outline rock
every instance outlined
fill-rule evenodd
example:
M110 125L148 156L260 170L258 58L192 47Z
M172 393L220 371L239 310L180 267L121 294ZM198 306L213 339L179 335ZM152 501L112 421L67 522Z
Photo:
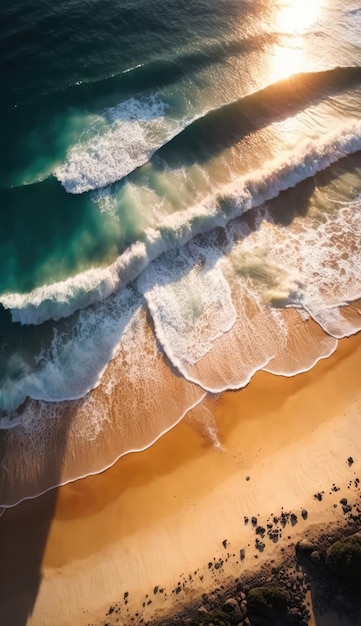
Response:
M347 498L343 497L340 501L340 504L345 506L346 504L347 506L348 502Z
M227 547L227 539L224 539L222 543L224 548L226 549Z
M242 562L245 558L245 549L240 549L240 559Z
M310 555L313 560L315 561L319 561L320 559L320 554L317 550L313 550Z
M251 589L247 597L248 612L252 615L251 623L254 623L254 616L260 616L268 618L280 617L287 614L287 596L284 591L278 588L269 586L271 587L260 587Z
M302 518L305 520L307 519L308 515L308 511L306 509L302 509L301 514Z
M251 522L253 526L256 526L257 524L257 517L253 516L252 515Z
M352 465L354 462L353 458L350 456L349 458L348 456L347 462L349 466L353 466Z
M197 609L197 612L203 614L208 614L208 610L203 605L201 606Z
M361 541L359 533L357 533L340 540L331 545L327 551L326 559L326 563L335 574L343 576L348 579L357 581L361 580Z
M314 550L314 546L313 543L308 540L304 539L300 539L296 545L296 550L300 552L310 552Z
M299 622L299 621L302 616L300 610L295 607L293 607L288 610L286 618L288 623L295 623Z
M234 615L238 615L242 617L242 613L238 602L235 598L230 598L225 601L225 602L222 608L222 610L226 612L233 613Z

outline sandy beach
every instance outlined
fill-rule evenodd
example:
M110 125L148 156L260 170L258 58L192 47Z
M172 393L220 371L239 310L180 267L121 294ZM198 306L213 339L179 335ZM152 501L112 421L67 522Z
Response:
M72 483L8 510L1 517L0 623L9 626L85 626L89 624L139 624L157 620L168 620L190 602L201 602L202 595L216 588L222 588L273 559L282 559L282 549L294 543L316 524L342 526L346 515L339 501L345 494L350 505L359 503L358 478L361 474L361 441L359 435L361 392L359 377L361 362L361 335L341 340L335 354L317 364L311 371L289 378L258 372L244 390L226 393L208 400L145 452L125 456L104 473ZM255 534L256 525L266 528L268 522L283 513L288 515L284 527L274 524L277 535L260 537Z

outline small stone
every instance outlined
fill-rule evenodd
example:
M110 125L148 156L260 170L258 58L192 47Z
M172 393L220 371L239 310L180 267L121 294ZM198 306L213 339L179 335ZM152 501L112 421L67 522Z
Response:
M310 555L313 560L318 561L320 560L320 555L318 551L317 550L313 550Z
M225 602L222 608L225 612L229 612L234 614L235 615L241 615L241 610L239 605L236 599L234 598L230 598L225 601Z
M287 613L287 621L290 623L296 623L300 620L301 616L301 614L299 610L295 607L293 607L289 609Z
M246 477L246 481L249 481L250 480L250 476L248 474Z
M222 543L225 549L227 548L227 539L224 539Z
M350 456L349 458L348 456L347 462L349 466L353 466L352 465L354 462L353 458Z
M301 552L310 552L314 550L314 546L313 543L308 540L304 539L301 539L296 545L296 550L300 551Z
M348 502L347 498L344 497L340 500L340 504L345 505L349 504L348 503Z

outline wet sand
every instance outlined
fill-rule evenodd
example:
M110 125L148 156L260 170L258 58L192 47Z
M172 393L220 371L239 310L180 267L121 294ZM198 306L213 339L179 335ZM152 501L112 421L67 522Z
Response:
M344 516L338 504L343 491L355 498L360 496L348 490L349 481L361 473L361 442L359 436L361 393L359 375L361 364L361 334L341 341L335 354L319 363L309 372L288 379L259 371L245 390L225 393L206 402L217 424L218 440L213 439L212 423L203 424L204 414L201 407L145 452L125 456L104 473L78 481L7 511L0 519L1 553L0 623L16 626L71 626L109 623L134 624L153 619L162 619L217 585L223 585L278 554L284 540L266 541L262 551L256 548L253 524L243 520L255 516L258 523L265 523L271 514L279 515L283 509L297 514L297 524L287 527L287 536L294 539L305 532L309 524L332 522L340 524ZM26 601L31 588L41 580L31 616L25 617L19 609ZM300 514L303 507L309 512L305 521ZM351 456L354 461L351 468L346 459ZM331 491L334 483L341 491ZM246 551L241 561L240 550ZM111 606L116 608L106 617Z

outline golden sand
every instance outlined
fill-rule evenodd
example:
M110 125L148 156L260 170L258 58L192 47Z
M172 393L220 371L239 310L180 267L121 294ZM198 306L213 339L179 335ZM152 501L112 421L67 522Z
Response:
M299 513L302 507L308 508L309 518L288 531L291 536L304 531L308 523L338 519L342 512L332 506L341 496L329 494L332 482L346 488L349 480L361 470L361 444L359 436L361 389L359 378L361 363L361 339L360 335L341 341L335 354L319 363L309 372L288 379L259 371L245 390L225 393L207 404L217 423L220 450L197 422L197 410L145 452L125 456L104 473L75 482L7 511L0 520L1 552L0 624L12 626L71 626L103 623L108 607L119 601L119 624L127 625L138 611L137 619L163 616L209 588L254 567L280 547L269 542L262 554L255 554L252 530L244 522L244 516L256 515L260 521L284 508ZM232 556L218 574L208 570L207 562L225 555L224 538ZM178 582L192 578L185 595L172 593ZM326 493L321 503L312 497L318 490ZM246 558L240 564L238 551L246 549ZM351 470L346 461L350 455L356 460ZM163 587L163 593L154 595L154 586Z

